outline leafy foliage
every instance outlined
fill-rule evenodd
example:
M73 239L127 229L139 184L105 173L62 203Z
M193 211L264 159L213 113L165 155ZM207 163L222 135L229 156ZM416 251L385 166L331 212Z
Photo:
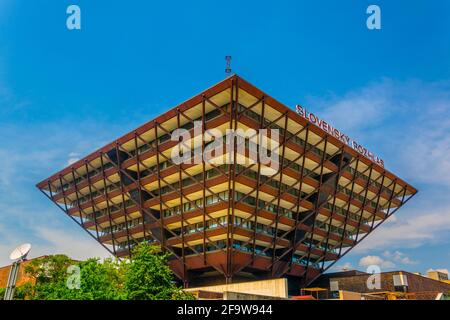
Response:
M98 259L91 259L80 263L79 266L81 271L80 278L81 281L79 290L75 290L77 299L84 300L120 300L125 298L123 291L124 267L122 263L107 258L102 264Z
M173 281L173 276L168 264L168 254L159 253L159 247L151 246L141 242L133 251L133 261L129 264L125 279L125 289L127 298L131 300L146 300L193 299L192 295L185 293L178 288Z
M175 284L172 272L168 265L168 255L161 253L157 247L142 243L133 250L133 261L127 261L90 259L80 262L75 261L64 255L54 255L34 260L26 266L25 271L33 280L15 289L15 299L54 300L144 300L195 299L192 295L183 291ZM75 266L75 270L79 270L78 274L68 272L70 266ZM5 293L0 289L1 299Z
M30 290L31 290L31 283L26 283L26 284L19 286L15 288L14 296L14 300L24 300L28 298ZM3 300L6 290L6 288L0 288L0 300Z
M25 293L30 299L47 300L68 299L72 298L72 292L66 285L66 281L68 276L67 272L67 268L76 262L64 255L54 255L31 261L31 263L25 267L25 271L33 280L34 285L29 285L29 291Z

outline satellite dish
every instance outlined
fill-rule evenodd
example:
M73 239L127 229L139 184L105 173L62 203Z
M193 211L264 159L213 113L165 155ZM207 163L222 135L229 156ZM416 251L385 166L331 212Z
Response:
M31 248L31 244L27 243L26 243L19 246L15 249L14 249L10 255L10 259L15 261L16 260L21 260L25 258L29 252Z

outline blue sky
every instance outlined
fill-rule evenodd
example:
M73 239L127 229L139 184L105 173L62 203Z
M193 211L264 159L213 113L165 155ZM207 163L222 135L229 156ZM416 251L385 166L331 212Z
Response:
M450 120L450 3L444 0L422 1L214 1L108 1L0 0L0 266L8 263L8 252L21 242L33 242L32 256L62 252L77 258L106 255L104 250L68 219L34 187L35 183L66 166L68 162L87 154L224 78L225 55L233 55L232 69L237 73L288 106L304 105L384 158L387 168L420 189L417 196L336 266L363 269L369 263L380 263L383 269L401 269L424 272L430 268L445 269L450 268ZM82 31L69 31L66 27L66 8L71 4L80 5L82 17ZM366 27L366 8L371 4L379 4L382 14L382 30L369 31Z

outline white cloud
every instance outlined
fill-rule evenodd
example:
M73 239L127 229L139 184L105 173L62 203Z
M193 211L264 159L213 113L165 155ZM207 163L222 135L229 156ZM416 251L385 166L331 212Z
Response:
M30 105L30 101L25 98L18 98L10 88L3 80L3 75L0 70L0 105L2 106L0 109L0 116L16 114L23 112L24 108ZM5 70L5 64L2 58L0 56L0 68ZM0 6L0 18L2 14L2 10Z
M388 224L397 222L397 216L395 215L393 215L389 217L384 223L385 225Z
M83 260L94 257L103 258L112 256L99 244L93 239L89 238L89 236L80 234L76 232L69 233L63 230L53 229L42 227L40 227L35 230L33 237L36 241L29 241L33 244L28 259L46 255L63 254L77 260ZM0 266L9 265L11 262L8 257L10 252L21 243L28 242L27 238L18 237L17 241L12 239L9 243L0 245Z
M322 118L330 120L331 124L337 128L339 128L351 134L355 134L369 127L375 127L383 121L390 113L385 111L390 109L392 101L391 102L394 89L392 80L384 79L382 82L373 84L355 91L350 92L342 96L331 95L327 97L310 97L310 105L322 115Z
M68 158L67 165L69 166L80 160L80 154L73 152L72 151L69 155L69 160Z
M432 243L448 242L450 227L450 199L448 195L450 191L450 148L450 81L428 82L413 80L401 82L388 79L383 80L342 95L331 95L319 98L315 97L310 98L309 105L325 119L360 142L385 160L386 168L419 189L419 193L409 203L370 235L352 251L356 253L367 253L373 250L393 250L401 248L413 248ZM404 264L413 263L407 259L403 259Z
M419 81L399 82L386 79L340 96L335 95L319 99L311 99L311 109L374 151L386 160L386 167L418 188L420 193L403 208L354 249L352 253L367 254L374 250L388 250L390 255L402 248L413 248L432 243L449 240L450 222L450 157L450 86L450 82L428 83ZM21 128L1 124L0 151L0 264L6 262L9 251L22 242L33 242L33 254L65 253L77 258L99 255L107 251L76 229L56 207L36 191L34 183L100 146L97 141L109 141L126 131L124 127L96 121L89 121L73 123L62 121L57 123ZM365 265L374 257L380 258L382 267L392 268L395 263L408 265L416 262L408 257L398 254L391 257L372 256L359 262ZM13 97L5 88L2 97L10 102ZM349 262L340 267L353 268Z
M29 241L33 246L29 257L59 253L63 253L77 259L84 259L90 257L103 257L109 253L91 238L79 227L70 220L52 203L47 199L36 189L35 184L66 165L67 155L75 157L73 149L80 150L79 154L85 154L96 149L99 141L85 138L94 136L98 137L103 141L109 141L114 135L118 136L118 127L106 123L86 121L82 123L78 123L76 128L62 119L61 123L28 125L25 131L21 126L9 124L0 123L1 134L0 139L0 266L9 264L9 253L18 245ZM110 137L105 136L106 131ZM106 125L110 130L105 130Z
M323 98L310 98L310 105L314 106L314 111L318 109L323 118L327 119L338 128L349 134L363 145L367 145L373 151L385 158L388 169L393 169L419 182L440 183L450 187L450 160L447 156L450 151L450 89L450 81L432 82L426 82L415 80L400 82L388 79L384 79L377 83L373 83L365 87L340 96L333 95Z
M445 239L450 229L450 208L444 208L434 213L423 212L413 215L399 218L398 221L388 224L383 224L378 228L363 241L359 245L355 247L354 252L365 252L376 249L388 249L393 247L414 248L418 247L427 243L433 243Z
M41 108L25 97L17 95L5 82L4 72L8 68L0 56L0 265L10 264L9 253L19 244L29 242L33 245L29 257L59 253L63 253L77 259L108 256L108 252L68 218L58 208L36 189L35 184L45 178L134 128L137 124L141 124L144 111L138 108L137 115L131 114L118 124L107 117L97 117L81 113L71 116L64 112L50 122L42 122L42 118L30 120L34 111L40 112ZM9 0L0 0L0 16L15 3Z
M360 259L359 264L359 266L366 267L372 265L381 265L383 261L379 256L372 256L368 255L370 256L366 256Z
M90 257L98 257L103 258L111 256L104 248L93 239L89 238L87 234L84 236L77 235L76 233L72 234L68 233L63 230L56 230L52 228L40 227L37 230L37 235L45 242L45 246L39 247L39 252L50 254L57 254L57 253L70 255L73 259L83 260Z
M373 255L367 255L369 256L362 257L359 261L359 266L363 267L367 267L375 265L380 267L382 269L391 269L395 267L395 264L391 261L382 259L381 257Z
M419 263L416 261L414 261L410 259L407 255L399 251L391 252L387 250L382 254L386 257L394 260L394 261L404 265L413 265Z
M81 159L79 158L69 158L67 162L68 167L69 166L75 163Z

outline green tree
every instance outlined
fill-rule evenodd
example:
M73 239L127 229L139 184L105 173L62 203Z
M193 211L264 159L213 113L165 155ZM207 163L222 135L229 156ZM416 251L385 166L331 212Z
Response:
M103 263L98 259L88 259L87 261L77 262L63 255L56 255L33 261L25 270L34 280L35 285L25 293L32 299L43 300L115 300L124 298L123 288L124 268L124 264L107 258ZM68 284L69 277L78 276L68 273L69 266L75 266L79 268L78 289L77 286L70 288Z
M142 243L133 249L133 260L128 265L125 277L125 290L127 299L134 300L152 300L193 299L193 295L183 292L174 282L173 274L168 265L168 254L161 253L159 247L155 246L151 246L146 243Z
M106 259L102 261L98 259L91 259L81 262L75 261L64 255L54 255L35 260L26 266L25 271L33 279L28 283L16 288L15 299L53 300L109 300L132 299L138 300L157 299L195 299L192 295L184 292L175 284L173 274L168 265L168 255L161 253L158 247L142 243L133 250L133 257L132 261L124 260ZM77 272L70 274L68 268L75 265ZM74 276L76 277L74 282L67 280L74 280ZM73 286L68 286L69 282Z
M125 266L123 262L119 262L111 259L107 259L102 262L97 259L90 259L86 261L79 263L80 271L80 289L75 291L75 298L81 300L116 300L125 299L123 284L124 280Z
M15 288L14 295L14 300L24 300L29 299L30 295L30 292L32 292L32 287L33 287L32 283L28 282L24 284ZM0 288L0 300L3 300L6 290L6 288Z
M66 283L68 275L67 272L68 267L76 263L75 261L64 255L52 255L39 259L33 260L26 266L25 271L33 280L34 285L30 286L27 290L26 294L30 299L43 300L50 300L73 299L73 292L67 287Z
M24 284L15 288L14 296L14 300L25 300L30 299L31 295L33 291L33 284L30 282L28 282Z

